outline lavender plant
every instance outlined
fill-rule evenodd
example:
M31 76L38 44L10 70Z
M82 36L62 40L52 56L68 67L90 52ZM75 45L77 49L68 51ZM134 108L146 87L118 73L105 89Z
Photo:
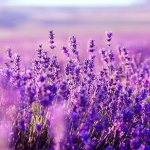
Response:
M17 97L16 101L10 104L10 112L13 108L13 115L16 116L12 119L11 124L6 142L9 149L16 150L97 150L150 150L150 69L149 59L137 65L125 48L121 46L118 47L118 53L114 52L111 44L113 33L108 31L106 34L106 40L107 44L105 48L101 48L98 50L95 44L95 40L90 40L88 46L89 57L84 60L80 59L80 53L77 46L77 41L75 36L70 36L68 46L63 46L62 51L65 55L67 61L65 67L61 66L57 56L49 55L49 51L45 51L41 44L37 50L37 54L34 60L32 60L32 65L28 68L23 68L20 63L21 59L18 54L13 54L10 48L8 51L8 60L5 64L7 65L1 69L1 95L3 95L4 90L13 91L16 93ZM6 111L8 104L5 106L6 99L1 96L0 103L0 126L2 126L2 122L6 121L7 117ZM51 51L56 50L53 30L49 34ZM98 71L95 70L96 60L101 58L102 62ZM96 55L96 51L99 51L100 55ZM7 98L11 101L11 97Z

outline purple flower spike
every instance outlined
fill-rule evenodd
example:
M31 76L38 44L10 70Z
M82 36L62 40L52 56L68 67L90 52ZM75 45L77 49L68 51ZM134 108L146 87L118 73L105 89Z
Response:
M50 48L53 49L57 46L54 45L55 40L54 42L54 35L55 35L52 29L50 32L49 30L49 38L50 42L49 40L50 46Z
M88 50L90 52L94 52L95 50L95 40L91 40L89 41Z
M77 44L76 37L75 36L71 36L69 39L71 49L74 55L78 55Z
M63 53L68 57L70 56L68 49L66 46L63 46L62 49Z
M106 32L107 39L106 37L106 39L108 43L108 46L112 45L109 43L111 42L113 33L110 31L111 32Z

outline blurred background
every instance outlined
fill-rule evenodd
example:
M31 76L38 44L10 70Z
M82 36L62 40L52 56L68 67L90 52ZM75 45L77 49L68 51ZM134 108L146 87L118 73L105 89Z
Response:
M87 41L92 38L96 40L97 48L103 47L105 44L105 31L113 31L114 35L113 40L114 45L118 44L122 44L129 49L131 53L143 55L144 57L148 57L150 53L150 0L104 0L106 1L98 0L77 0L73 1L69 0L27 0L23 1L17 0L6 0L0 2L0 60L3 61L4 59L4 54L7 49L10 48L15 52L17 52L23 56L24 63L28 63L30 58L32 57L38 47L38 45L42 43L45 49L49 50L49 46L48 31L54 29L56 38L57 53L61 55L60 49L62 45L66 45L68 40L68 36L73 35L77 37L80 51L81 51L83 55L86 50Z

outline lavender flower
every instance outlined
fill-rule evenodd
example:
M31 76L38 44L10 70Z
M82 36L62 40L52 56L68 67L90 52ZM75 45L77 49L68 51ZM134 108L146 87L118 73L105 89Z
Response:
M149 80L150 82L149 61L146 61L140 65L136 65L126 48L119 46L119 54L115 54L111 45L113 35L111 31L106 33L107 46L100 49L101 58L101 62L98 72L95 67L97 58L94 54L96 47L94 39L89 41L88 50L91 54L89 58L79 59L76 36L71 36L69 40L69 47L62 46L62 50L68 59L62 65L57 56L51 55L43 49L42 45L39 45L36 56L32 61L32 65L26 68L20 64L20 55L14 55L10 49L8 51L8 59L5 67L2 66L0 73L0 129L3 122L9 121L11 125L11 136L7 139L0 135L1 139L5 139L5 143L10 143L2 149L9 148L13 150L26 150L37 149L41 150L60 149L64 150L68 149L72 150L103 149L111 150L116 149L149 149L150 141L150 104L149 99L150 95ZM51 49L55 49L54 33L50 30L49 35ZM16 92L17 94L13 96Z
M71 36L69 39L70 47L74 55L78 55L77 44L76 37L75 36Z

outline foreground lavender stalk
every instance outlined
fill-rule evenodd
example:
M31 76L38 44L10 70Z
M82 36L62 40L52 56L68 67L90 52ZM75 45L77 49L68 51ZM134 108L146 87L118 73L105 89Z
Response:
M44 51L41 44L37 51L37 55L32 62L32 66L28 68L22 68L20 64L20 56L12 53L10 49L8 51L8 60L5 67L1 68L0 126L0 130L8 130L2 136L0 132L0 137L5 142L0 144L4 149L19 150L100 150L111 150L115 149L126 150L150 150L150 64L148 59L138 65L131 58L125 47L118 47L118 54L111 48L112 32L107 32L106 37L107 47L99 49L100 56L95 56L96 49L95 40L90 40L88 46L89 57L81 61L75 36L69 37L69 46L62 46L62 52L64 52L67 61L65 68L61 66L56 56L49 55L49 51ZM53 31L49 31L50 50L56 50ZM96 60L101 56L102 62L99 72L95 71ZM12 95L11 90L16 96L14 97L10 96L4 97L6 90L8 95ZM4 126L9 119L9 126Z

